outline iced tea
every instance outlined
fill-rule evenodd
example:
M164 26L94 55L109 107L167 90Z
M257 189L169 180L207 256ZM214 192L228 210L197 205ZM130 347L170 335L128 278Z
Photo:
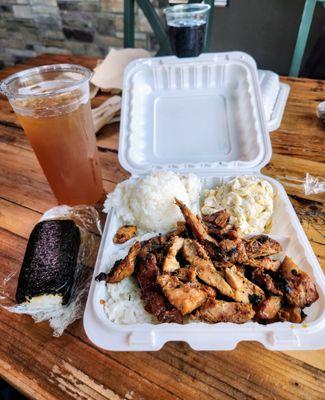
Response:
M96 203L102 196L103 192L102 180L89 98L89 77L87 80L87 71L90 78L90 71L82 67L69 65L58 65L23 71L22 76L8 78L7 87L7 94L19 120L30 142L51 187L59 203L71 205Z
M103 191L102 181L91 112L89 102L85 104L81 104L76 110L66 114L49 117L44 116L37 118L29 116L16 114L30 142L51 187L59 203L72 205L79 204L92 204L99 200Z

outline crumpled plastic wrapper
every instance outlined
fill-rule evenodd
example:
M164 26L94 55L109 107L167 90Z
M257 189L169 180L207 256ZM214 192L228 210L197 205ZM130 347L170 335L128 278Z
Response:
M305 195L325 193L325 179L320 177L316 177L306 173L306 175L304 185Z
M78 259L69 303L66 305L47 306L40 304L38 307L28 308L28 303L15 304L15 291L17 284L19 272L11 272L0 284L0 305L9 311L14 313L30 315L37 322L48 321L50 326L53 330L53 336L58 337L62 335L67 326L82 317L90 285L94 267L100 242L101 230L99 215L93 206L78 206L74 207L64 206L57 206L45 212L40 221L48 220L69 219L73 220L79 228L81 240L78 255Z

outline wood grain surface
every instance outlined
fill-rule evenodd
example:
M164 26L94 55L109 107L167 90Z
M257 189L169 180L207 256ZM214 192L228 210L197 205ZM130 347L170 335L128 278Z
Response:
M34 324L30 317L12 314L0 307L0 375L31 399L95 399L125 400L210 399L325 399L325 351L293 352L270 352L257 343L243 342L232 352L195 352L182 342L168 344L158 352L123 353L102 351L91 344L84 333L81 321L77 321L58 339L54 339L46 323ZM292 87L281 128L271 134L273 157L262 172L277 179L284 185L321 265L325 268L324 194L308 196L304 194L303 183L306 172L325 178L325 130L319 124L315 116L315 109L318 102L325 100L325 82L305 79L281 78ZM28 236L41 214L56 203L28 142L23 133L7 100L0 95L0 287L6 277L20 269ZM119 182L129 175L119 164L117 159L118 137L118 123L101 129L97 140L103 171L105 189L109 192ZM65 62L78 63L92 68L97 64L94 58L43 55L0 72L0 80L11 73L33 66ZM108 96L100 95L93 101L94 105L100 104Z

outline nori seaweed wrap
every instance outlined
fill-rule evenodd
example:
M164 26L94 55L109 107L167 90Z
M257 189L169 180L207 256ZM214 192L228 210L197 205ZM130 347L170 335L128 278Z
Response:
M39 299L45 300L43 296L54 297L63 305L69 302L76 269L80 244L80 231L74 221L67 219L60 219L56 220L48 220L40 222L34 227L29 239L18 281L16 296L17 303L29 302L34 298L41 296Z

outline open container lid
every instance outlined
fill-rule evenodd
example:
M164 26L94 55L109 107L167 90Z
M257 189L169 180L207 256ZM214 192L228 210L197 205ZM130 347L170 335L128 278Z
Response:
M207 53L195 58L186 58L180 59L174 56L136 60L127 66L124 77L119 154L119 160L122 166L134 175L143 174L153 170L166 169L179 172L208 173L232 172L243 173L257 172L270 161L272 151L264 111L255 61L247 54L241 52Z
M279 128L281 124L282 119L287 101L290 89L290 85L280 82L279 75L271 71L263 70L258 70L258 75L262 98L267 124L267 128L269 132L271 132Z

